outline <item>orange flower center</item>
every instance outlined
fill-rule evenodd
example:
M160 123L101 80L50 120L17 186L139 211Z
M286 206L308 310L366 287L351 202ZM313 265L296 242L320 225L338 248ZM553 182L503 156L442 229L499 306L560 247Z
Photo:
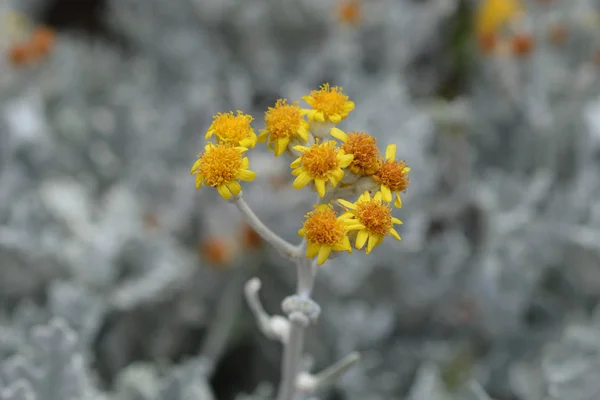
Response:
M349 98L348 96L344 95L342 89L338 87L329 88L329 84L324 84L318 91L316 90L311 91L310 95L306 99L307 103L315 110L322 112L325 116L337 114L342 115L344 112L344 107Z
M389 231L393 226L391 214L391 208L376 200L373 199L358 203L355 212L358 219L365 227L369 233L381 236L386 236L389 232Z
M242 155L238 150L231 146L227 145L220 145L209 150L200 156L200 164L197 172L204 176L206 184L214 187L235 180L237 175L242 167Z
M338 167L339 163L337 158L338 152L333 141L329 141L321 144L314 144L302 154L302 165L309 173L313 178L326 178L328 173Z
M232 111L228 113L220 113L215 116L211 127L215 132L219 139L225 142L239 143L240 141L249 137L252 130L250 123L254 120L252 116L238 112L238 115L234 116Z
M353 154L354 158L349 167L351 171L358 174L371 175L375 173L378 170L379 166L380 153L377 147L375 138L365 133L353 133L348 133L348 140L341 145L341 149L347 154Z
M312 243L323 245L332 246L339 243L343 240L345 233L345 228L343 223L337 220L337 216L334 210L330 208L323 210L316 210L308 214L303 224L306 240Z
M392 160L387 160L381 164L380 168L374 176L375 181L388 187L392 192L401 191L405 191L410 181L408 178L406 171L406 165L404 161L399 162Z
M294 136L298 131L301 125L302 119L300 106L293 104L287 104L287 100L283 99L278 99L275 106L269 108L265 115L265 122L266 130L276 139Z

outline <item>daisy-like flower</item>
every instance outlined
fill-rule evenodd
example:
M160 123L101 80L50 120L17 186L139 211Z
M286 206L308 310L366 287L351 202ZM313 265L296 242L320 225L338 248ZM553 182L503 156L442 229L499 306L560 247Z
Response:
M306 258L313 258L318 255L317 264L322 265L329 257L332 251L347 251L351 254L352 250L345 225L342 218L338 216L330 205L323 204L316 206L315 210L306 214L303 226L297 233L306 239L307 246L306 251Z
M238 110L235 116L233 112L223 113L219 113L213 117L213 121L208 129L205 137L208 141L214 135L218 143L228 143L237 146L251 148L255 147L257 140L257 136L250 124L253 120L253 117Z
M327 83L321 86L319 90L313 90L309 95L301 98L311 106L311 110L307 110L306 114L309 120L319 122L330 122L334 124L338 123L348 116L349 112L353 110L355 106L354 102L349 101L349 97L343 94L343 89L339 87L330 88L329 84Z
M364 133L352 132L347 134L341 130L333 127L330 132L333 137L343 142L341 149L347 154L352 154L354 158L348 168L354 173L358 175L373 175L379 168L381 155L376 143L376 139L371 135Z
M304 143L308 141L309 134L308 132L309 124L303 117L302 109L296 104L287 104L286 99L278 99L274 107L269 107L265 114L265 128L257 139L262 142L268 139L269 148L273 150L275 156L281 156L287 148L292 140L300 141Z
M291 172L296 178L293 183L293 187L297 189L301 189L313 181L320 197L323 198L325 194L327 181L329 181L334 188L344 176L343 168L348 167L353 160L353 156L349 154L345 154L344 151L338 148L335 141L328 141L326 142L314 144L309 147L295 145L293 149L301 153L300 157L291 163L290 167L295 169Z
M249 170L249 159L242 154L249 149L242 147L236 147L230 144L224 143L218 144L208 143L205 147L204 153L199 154L198 159L194 164L190 172L196 175L196 188L198 189L203 185L215 187L223 198L227 200L240 193L242 189L239 181L251 181L255 179L256 173Z
M407 174L410 170L404 161L396 161L396 144L391 144L386 147L385 160L381 164L379 170L373 175L373 179L380 185L380 190L383 197L383 201L391 203L394 192L396 196L394 203L395 207L400 208L402 207L400 192L405 192L410 181Z
M401 240L400 236L394 228L394 224L403 224L400 220L391 216L391 208L382 201L382 192L376 192L372 199L369 192L364 192L354 204L342 199L337 201L348 210L341 218L344 222L348 231L357 231L356 236L355 247L360 250L367 243L366 254L369 254L373 248L380 244L386 236L391 235L397 240Z

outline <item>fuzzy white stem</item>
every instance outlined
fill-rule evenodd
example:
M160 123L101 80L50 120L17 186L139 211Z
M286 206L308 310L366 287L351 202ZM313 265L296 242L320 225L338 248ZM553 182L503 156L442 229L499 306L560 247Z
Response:
M360 354L357 352L353 352L324 370L318 374L313 375L311 374L303 374L298 377L297 385L300 390L305 392L312 393L327 387L333 384L351 368L354 364L360 360Z
M277 315L273 316L268 315L264 309L258 295L261 285L261 281L257 278L253 278L247 282L244 289L246 300L258 323L258 327L264 335L270 339L278 340L285 344L288 340L290 327L289 321L285 318Z
M246 221L265 241L269 243L279 252L284 256L290 259L296 259L300 256L298 250L295 246L288 242L272 231L259 219L244 200L241 192L239 195L234 197L233 202L237 207L244 217Z
M310 322L307 316L297 312L290 313L290 332L288 340L284 347L284 354L282 364L282 377L278 391L277 400L294 400L297 392L297 380L299 375L302 362L302 354L304 345L305 329ZM297 261L296 265L298 274L297 291L297 295L305 299L309 300L314 285L316 266L315 261L305 258ZM300 247L304 250L304 244Z

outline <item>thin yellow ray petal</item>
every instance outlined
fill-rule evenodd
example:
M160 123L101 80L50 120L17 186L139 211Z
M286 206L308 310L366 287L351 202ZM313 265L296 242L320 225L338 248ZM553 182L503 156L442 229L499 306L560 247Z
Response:
M330 130L331 137L332 136L337 139L344 143L347 142L348 138L347 134L340 129L335 127Z
M392 227L389 231L392 236L397 240L400 241L401 239L401 238L397 231L393 228Z
M402 208L402 201L399 193L397 192L396 191L396 196L395 200L394 205L396 208Z
M306 250L306 257L309 258L314 258L319 252L321 248L321 246L315 243L308 242Z
M200 174L197 174L196 177L196 189L200 189L200 188L202 185L204 180L204 176Z
M382 195L381 191L377 191L379 192L376 192L373 198L378 201L382 201L382 199L383 195Z
M242 170L237 174L237 178L240 180L245 181L251 181L255 179L257 175L256 172L249 170Z
M318 254L317 265L322 265L328 258L331 252L331 247L327 246L322 246L319 251Z
M201 162L201 159L199 159L195 161L190 171L190 174L194 174L196 169L197 170L200 166Z
M368 241L366 250L366 254L369 254L373 249L373 248L377 246L377 245L380 241L380 237L376 235L370 235Z
M242 188L239 182L235 181L233 181L226 184L228 188L231 192L233 195L237 195L241 192Z
M338 203L345 207L349 209L354 209L356 208L355 204L352 203L344 199L338 199Z
M384 202L390 203L392 200L392 195L391 191L388 186L382 185L381 184L380 190L381 188L382 198Z
M364 230L360 230L362 231L359 231L356 238L355 247L359 250L363 248L369 237L368 231Z
M333 114L329 116L329 120L334 123L336 124L342 121L342 116L338 114Z
M249 167L249 159L246 157L245 156L242 160L241 169L248 169Z
M297 159L293 161L290 165L290 168L297 168L301 166L301 162L302 162L301 158L297 158Z
M326 189L325 188L325 179L315 178L315 186L320 197L323 198L325 194Z
M397 224L403 224L403 223L400 219L393 217L392 218L392 223Z
M217 185L217 189L222 198L226 199L224 200L229 200L232 196L232 195L230 191L225 184L223 184L218 186Z
M396 156L396 144L391 144L386 147L386 149L385 156L386 160L395 160Z
M308 173L304 172L302 172L294 181L292 185L295 189L300 189L304 187L309 184L312 180L312 179Z

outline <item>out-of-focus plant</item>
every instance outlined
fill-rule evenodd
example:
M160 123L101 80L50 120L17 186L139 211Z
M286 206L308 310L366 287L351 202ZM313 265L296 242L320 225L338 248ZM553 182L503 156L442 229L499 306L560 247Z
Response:
M302 98L310 108L301 108L298 103L280 99L265 112L265 128L258 136L251 125L253 117L240 111L216 114L206 134L207 144L190 171L196 176L196 187L210 186L216 189L222 198L235 204L253 230L285 257L295 263L297 271L297 292L283 300L282 308L287 317L267 315L257 295L262 284L258 278L251 279L245 286L246 297L263 333L268 337L283 342L282 378L277 396L278 400L293 400L298 392L312 393L329 385L359 359L358 353L353 353L317 375L301 370L305 330L311 323L315 323L320 313L320 307L311 297L318 266L339 253L365 249L367 255L388 236L401 240L394 226L403 222L392 216L393 207L402 207L400 193L406 191L409 184L408 174L410 170L404 162L396 160L396 145L388 145L382 158L374 137L364 132L345 132L336 127L356 107L341 88L325 84ZM309 188L318 194L314 210L308 212L298 233L303 239L299 246L289 243L265 225L243 199L241 181L253 181L256 176L245 153L259 142L265 142L275 157L288 156L294 160L290 165L294 179L292 186L297 189ZM221 260L223 249L213 244L208 253ZM248 245L256 246L257 240L253 232L248 238Z

